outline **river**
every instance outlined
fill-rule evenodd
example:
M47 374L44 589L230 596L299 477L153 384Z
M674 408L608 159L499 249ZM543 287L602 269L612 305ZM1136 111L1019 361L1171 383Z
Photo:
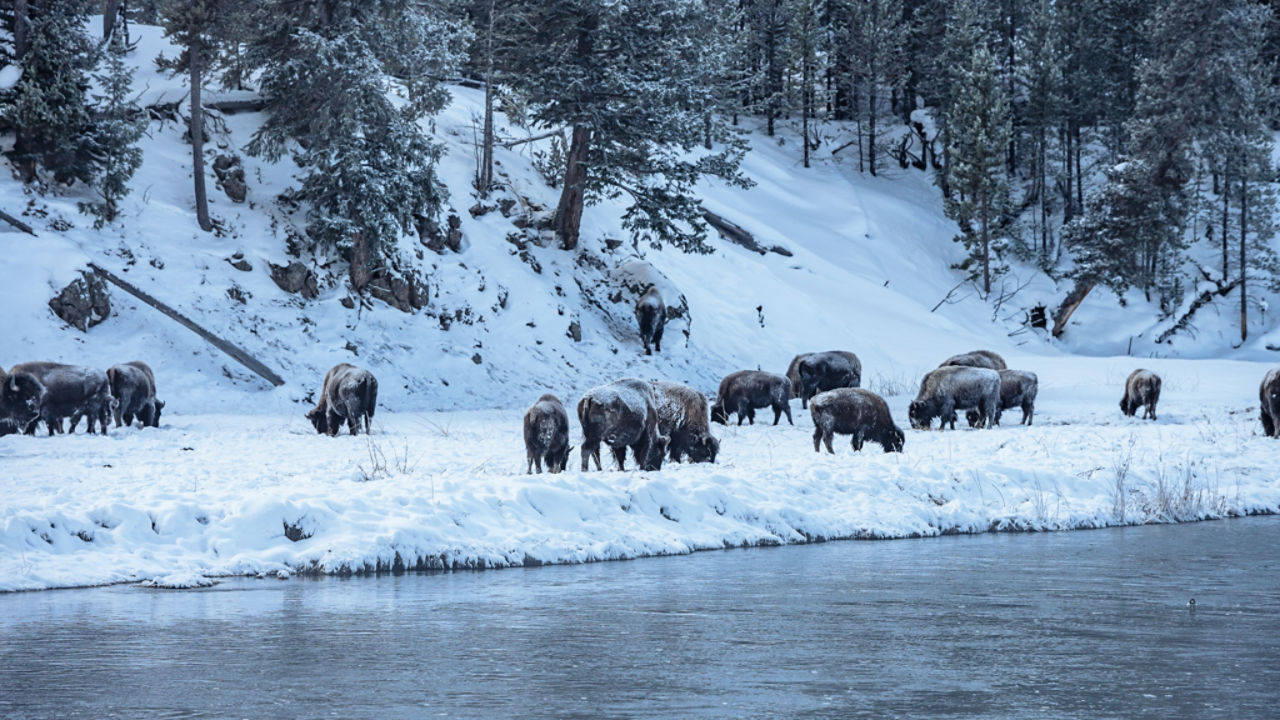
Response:
M748 549L600 564L369 578L229 579L208 590L173 591L127 586L0 595L0 716L122 718L466 717L659 718L712 717L897 718L1280 718L1280 517L1203 523L1041 534L1004 534Z

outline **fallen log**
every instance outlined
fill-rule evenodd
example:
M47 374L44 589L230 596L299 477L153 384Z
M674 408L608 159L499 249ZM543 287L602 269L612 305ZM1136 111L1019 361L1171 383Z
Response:
M749 250L763 255L772 252L788 257L793 256L790 250L780 246L765 247L756 241L749 231L717 214L704 208L703 217L709 225L713 227L726 239Z
M259 376L276 386L284 385L285 381L264 364L240 348L205 329L171 307L153 297L144 291L93 263L89 263L89 267L98 275L169 317L193 332Z
M1065 331L1067 322L1094 287L1094 283L1077 282L1072 290L1054 313L1054 326L1052 330L1052 337L1059 338Z
M207 101L203 103L203 107L207 110L216 110L224 113L231 114L239 112L262 112L266 107L267 103L265 99L259 98L238 100Z
M1242 279L1238 278L1224 285L1220 283L1216 289L1204 291L1192 302L1187 311L1177 322L1159 335L1156 339L1157 344L1163 343L1175 334L1188 328L1191 320L1198 310L1212 301L1215 296L1224 297L1240 285Z
M0 220L2 220L14 227L24 232L33 236L37 236L35 232L30 226L11 215L0 210Z

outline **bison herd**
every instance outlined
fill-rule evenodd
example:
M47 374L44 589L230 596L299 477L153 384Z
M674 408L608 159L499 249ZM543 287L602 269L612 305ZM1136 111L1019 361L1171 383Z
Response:
M887 452L902 452L905 439L882 396L860 387L862 366L857 356L845 350L797 354L783 376L754 369L733 372L721 379L713 404L698 390L677 382L625 378L588 390L578 402L577 414L582 436L580 451L582 470L602 469L600 445L607 444L619 469L625 469L628 449L640 470L659 470L664 461L716 462L720 441L711 434L710 423L754 423L756 409L770 408L776 426L784 415L792 425L790 399L799 397L812 416L814 451L834 453L833 435L849 435L855 452L870 440ZM156 376L147 364L135 360L106 369L49 362L27 362L0 372L0 435L20 432L31 435L42 421L50 433L74 432L82 416L89 432L106 434L112 419L117 428L139 422L142 427L158 427L164 403L156 398ZM1021 409L1020 424L1032 425L1039 380L1034 372L1010 369L995 352L980 350L950 357L922 378L918 393L908 406L909 423L916 430L955 428L958 413L963 411L970 428L992 428L1000 423L1003 410ZM342 362L326 373L317 404L305 414L319 434L337 435L345 423L350 433L369 432L377 401L378 382L371 372ZM571 450L569 415L556 395L544 394L525 412L523 430L529 473L565 471ZM1150 370L1136 369L1127 379L1119 408L1129 417L1143 409L1143 418L1155 420L1162 379ZM1280 439L1280 367L1266 373L1259 390L1261 420L1265 436ZM648 333L645 339L658 351L664 308L655 293L654 303L641 302L637 313Z
M63 419L70 419L67 431L73 433L82 417L86 419L87 432L94 433L96 425L105 436L112 418L117 426L131 425L136 418L143 427L158 427L164 403L156 399L156 386L153 372L146 363L135 361L113 366L105 371L91 367L49 362L28 362L13 366L7 373L0 369L0 435L21 432L29 435L34 434L39 423L44 422L49 435L64 432Z

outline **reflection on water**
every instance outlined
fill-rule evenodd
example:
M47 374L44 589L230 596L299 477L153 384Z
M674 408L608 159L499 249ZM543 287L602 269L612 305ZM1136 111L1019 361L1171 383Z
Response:
M133 586L0 595L0 716L33 717L779 717L995 717L1102 718L1277 717L1280 706L1280 517L1207 523L1033 535L996 535L752 549L596 565L354 579L232 580L205 591L156 591Z

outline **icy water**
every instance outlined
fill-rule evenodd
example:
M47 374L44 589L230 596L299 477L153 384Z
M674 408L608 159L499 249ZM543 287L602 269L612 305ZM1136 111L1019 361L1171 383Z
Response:
M1034 535L994 535L750 549L596 565L354 579L232 580L202 591L159 591L130 586L0 595L0 717L551 717L580 718L687 717L1276 718L1280 711L1280 517L1206 523Z

